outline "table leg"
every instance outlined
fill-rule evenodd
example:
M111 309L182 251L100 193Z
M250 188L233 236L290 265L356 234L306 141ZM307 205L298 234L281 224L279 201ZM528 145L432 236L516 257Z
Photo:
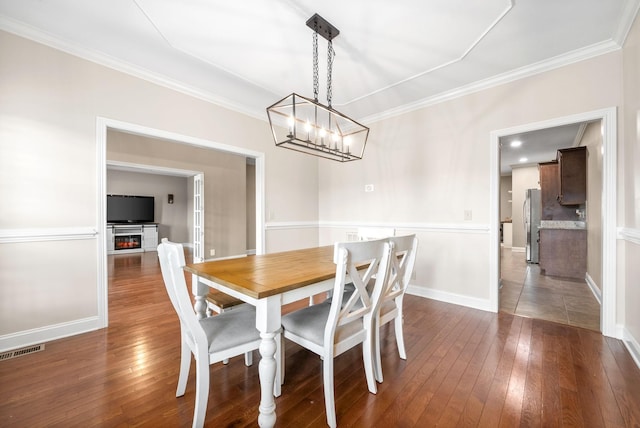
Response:
M259 300L256 306L256 328L260 331L260 335L262 339L259 349L261 359L259 365L259 373L261 389L261 398L259 409L258 423L260 427L274 427L276 420L274 390L274 386L276 379L276 361L275 357L277 346L275 339L281 327L281 308L279 296L274 296Z
M207 310L206 298L209 288L207 285L202 283L197 275L192 275L192 293L194 296L194 309L199 320L200 319L206 318L206 308Z
M274 357L276 350L276 343L274 339L276 335L273 333L261 333L262 341L259 348L261 359L259 365L259 373L261 389L261 400L259 408L258 425L261 427L274 427L276 419L274 393L273 395L276 372L276 362Z

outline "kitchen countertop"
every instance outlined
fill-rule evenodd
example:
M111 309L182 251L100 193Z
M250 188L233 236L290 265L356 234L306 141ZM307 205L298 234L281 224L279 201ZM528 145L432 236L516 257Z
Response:
M586 221L558 220L541 220L540 224L539 229L586 229Z

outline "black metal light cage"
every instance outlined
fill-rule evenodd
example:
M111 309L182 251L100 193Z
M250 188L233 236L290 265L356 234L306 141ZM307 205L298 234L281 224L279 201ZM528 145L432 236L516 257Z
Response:
M295 93L289 95L267 108L267 113L276 146L293 150L341 162L345 162L362 159L368 135L370 129L332 108L331 103L332 90L331 73L333 58L332 40L340 31L316 13L306 23L314 32L314 93L315 99L306 98ZM329 40L327 80L327 106L318 102L317 34Z
M342 162L362 159L368 136L369 129L339 112L308 98L293 93L267 108L267 112L274 139L277 146Z

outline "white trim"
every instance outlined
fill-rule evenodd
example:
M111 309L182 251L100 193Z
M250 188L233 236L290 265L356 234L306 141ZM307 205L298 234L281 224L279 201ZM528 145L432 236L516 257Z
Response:
M619 24L618 25L617 30L613 36L613 39L618 45L623 46L628 34L631 29L637 15L640 10L640 2L636 0L631 1L624 1L624 7Z
M601 306L602 304L602 295L601 291L593 279L589 274L588 271L585 275L585 280L589 288L596 299Z
M490 226L487 224L450 223L370 223L348 222L332 222L320 221L317 227L324 228L339 228L356 229L361 227L394 228L396 232L400 229L405 229L425 232L429 231L436 232L475 233L485 234L490 232Z
M192 177L204 173L200 171L180 169L144 164L125 162L110 160L106 160L107 170L113 170L133 172L150 173L160 175L164 175L178 177Z
M98 211L97 225L106 224L106 179L107 161L106 157L107 137L107 128L143 136L168 140L176 143L211 149L255 159L256 179L256 252L261 255L265 250L265 226L264 222L265 200L265 170L265 154L261 152L167 131L98 116L96 120L97 173L98 177L97 201ZM103 233L98 233L98 290L98 322L101 327L108 327L108 273L106 265L106 244Z
M618 235L619 239L623 239L625 241L638 245L640 245L640 229L630 228L618 228Z
M638 11L638 2L628 2L621 18L621 24L613 39L602 42L504 73L493 77L456 88L411 103L359 119L360 123L370 123L397 116L440 103L555 69L615 51L620 50ZM36 28L6 17L0 17L0 29L106 67L211 103L222 107L263 121L268 121L263 110L254 110L230 100L160 74L151 72L116 58L78 46L46 33Z
M305 222L268 222L264 227L268 230L303 229L312 228L326 228L355 229L368 227L385 228L412 230L424 232L474 233L485 234L489 233L490 229L488 224L447 223L371 223L349 222L332 222L322 221L318 222L310 221Z
M499 139L503 136L564 125L598 120L602 121L603 154L602 219L602 281L601 330L604 335L620 339L620 330L616 325L617 315L616 299L617 293L616 269L617 265L616 240L617 196L616 184L617 176L617 113L616 106L604 109L581 113L494 131L490 132L490 174L495 174L499 169ZM499 184L492 177L491 181L490 214L492 228L498 229L499 224L496 220L499 212L498 196L500 191ZM492 307L498 307L499 271L496 276L497 269L491 269L491 290L490 295ZM492 252L499 252L499 243L491 240Z
M525 247L511 247L511 251L517 253L525 253L526 249Z
M101 328L99 317L89 317L68 322L31 329L0 336L0 353L5 351L59 339L96 330Z
M275 230L294 229L318 228L318 222L269 222L264 226L268 230Z
M410 284L407 288L407 294L439 301L485 311L496 312L492 310L491 302L487 299L481 299L447 292L439 290L435 290Z
M71 227L67 228L41 228L19 229L0 229L0 244L24 242L59 241L72 240L95 239L98 234L97 230L93 227Z
M6 17L0 16L0 29L34 41L83 59L164 87L214 104L233 111L255 118L266 121L264 110L252 110L243 105L210 92L206 92L199 88L187 84L181 81L173 79L161 74L155 73L106 54L82 47L45 33L39 29L30 26Z
M631 356L640 370L640 344L636 338L634 338L630 331L624 327L623 332L623 341Z
M602 55L620 50L621 46L612 40L599 43L530 65L460 87L408 104L404 105L362 118L358 122L365 123L371 123L401 115L427 107L502 85L556 69ZM631 15L632 22L635 15Z

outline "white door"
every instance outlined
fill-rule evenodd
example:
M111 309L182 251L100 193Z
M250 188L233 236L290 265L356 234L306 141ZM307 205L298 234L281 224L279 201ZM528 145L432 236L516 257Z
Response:
M200 262L204 261L204 224L203 226L204 218L204 193L203 189L204 183L204 179L203 174L198 174L193 177L194 181L194 190L193 211L194 215L193 222L193 231L194 243L193 256L194 262Z

